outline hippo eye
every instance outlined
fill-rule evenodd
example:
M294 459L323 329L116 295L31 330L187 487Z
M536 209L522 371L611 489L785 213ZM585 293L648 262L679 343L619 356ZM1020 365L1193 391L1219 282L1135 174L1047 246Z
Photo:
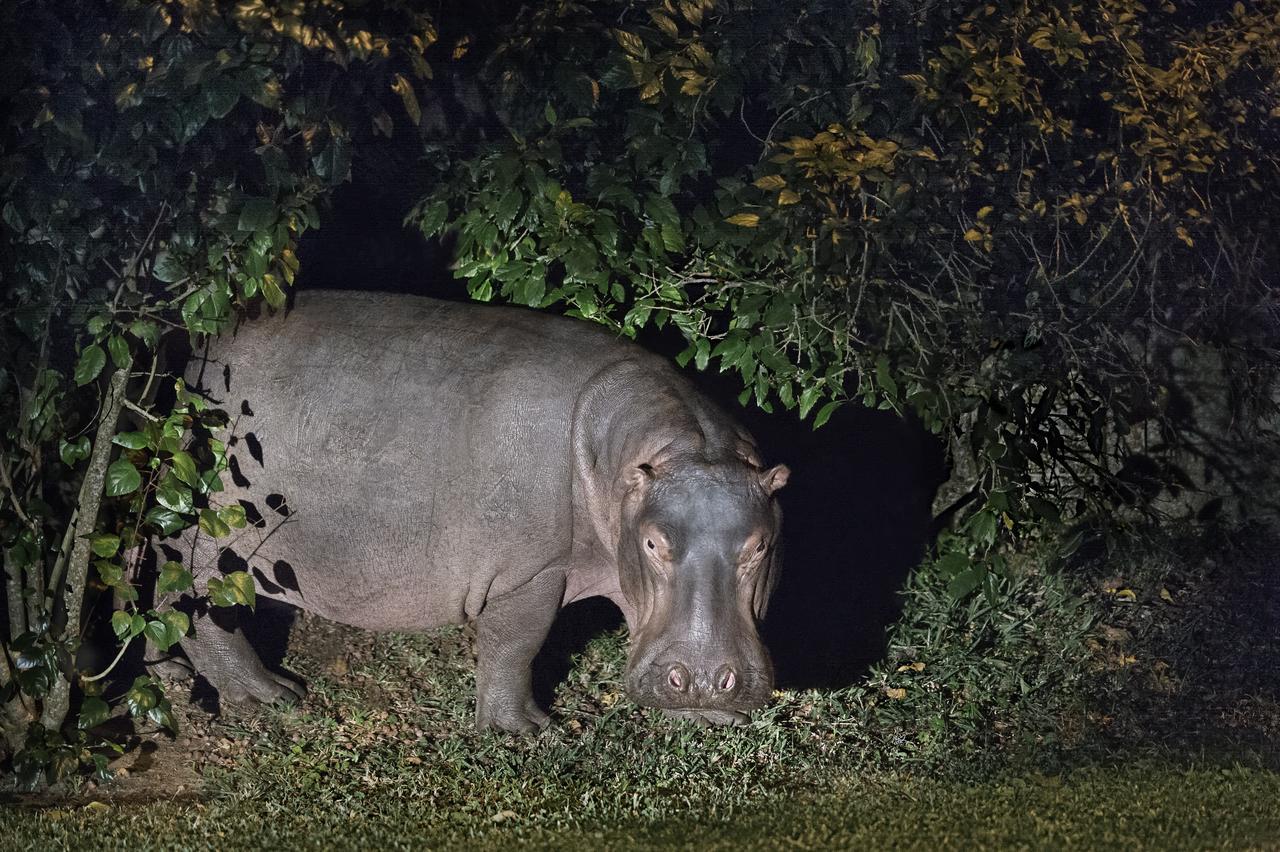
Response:
M755 549L755 553L759 554L764 552L766 548L765 541L761 540Z
M655 550L656 546L654 542L650 539L646 539L646 544L647 548L651 550Z

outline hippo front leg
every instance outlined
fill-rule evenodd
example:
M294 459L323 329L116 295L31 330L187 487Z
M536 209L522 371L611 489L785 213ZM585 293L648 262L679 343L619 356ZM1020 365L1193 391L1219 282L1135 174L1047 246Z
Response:
M533 699L531 679L531 664L547 637L562 602L566 581L564 574L558 571L544 571L522 586L498 598L488 601L476 620L477 640L477 726L481 729L494 729L523 734L536 732L546 727L550 720Z

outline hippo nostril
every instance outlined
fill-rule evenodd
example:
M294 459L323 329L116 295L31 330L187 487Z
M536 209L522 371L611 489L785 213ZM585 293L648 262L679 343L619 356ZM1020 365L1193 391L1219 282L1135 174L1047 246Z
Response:
M719 690L727 692L733 690L736 685L736 673L732 667L725 665L718 670L716 678L716 685Z
M667 677L668 682L671 687L677 691L684 692L687 688L690 681L690 677L687 669L682 665L677 663L670 668Z

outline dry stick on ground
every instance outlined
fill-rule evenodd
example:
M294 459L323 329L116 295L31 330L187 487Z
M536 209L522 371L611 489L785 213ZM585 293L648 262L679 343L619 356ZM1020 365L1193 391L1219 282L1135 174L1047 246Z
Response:
M91 552L89 535L96 525L112 448L111 442L123 407L129 370L117 369L112 375L106 391L88 465L78 501L78 515L73 548L68 563L68 571L65 584L50 591L54 598L65 595L66 620L63 629L65 635L77 635L80 629L80 615ZM70 682L65 676L57 679L45 700L40 721L46 729L60 729L69 708Z

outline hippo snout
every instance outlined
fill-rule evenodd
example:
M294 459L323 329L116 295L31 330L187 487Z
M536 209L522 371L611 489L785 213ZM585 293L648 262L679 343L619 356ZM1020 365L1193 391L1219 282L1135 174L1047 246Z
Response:
M638 703L710 721L745 721L745 713L764 705L772 694L772 673L766 657L761 653L760 659L732 658L716 654L698 655L665 653L657 655L651 662L635 665L628 680L629 692Z

